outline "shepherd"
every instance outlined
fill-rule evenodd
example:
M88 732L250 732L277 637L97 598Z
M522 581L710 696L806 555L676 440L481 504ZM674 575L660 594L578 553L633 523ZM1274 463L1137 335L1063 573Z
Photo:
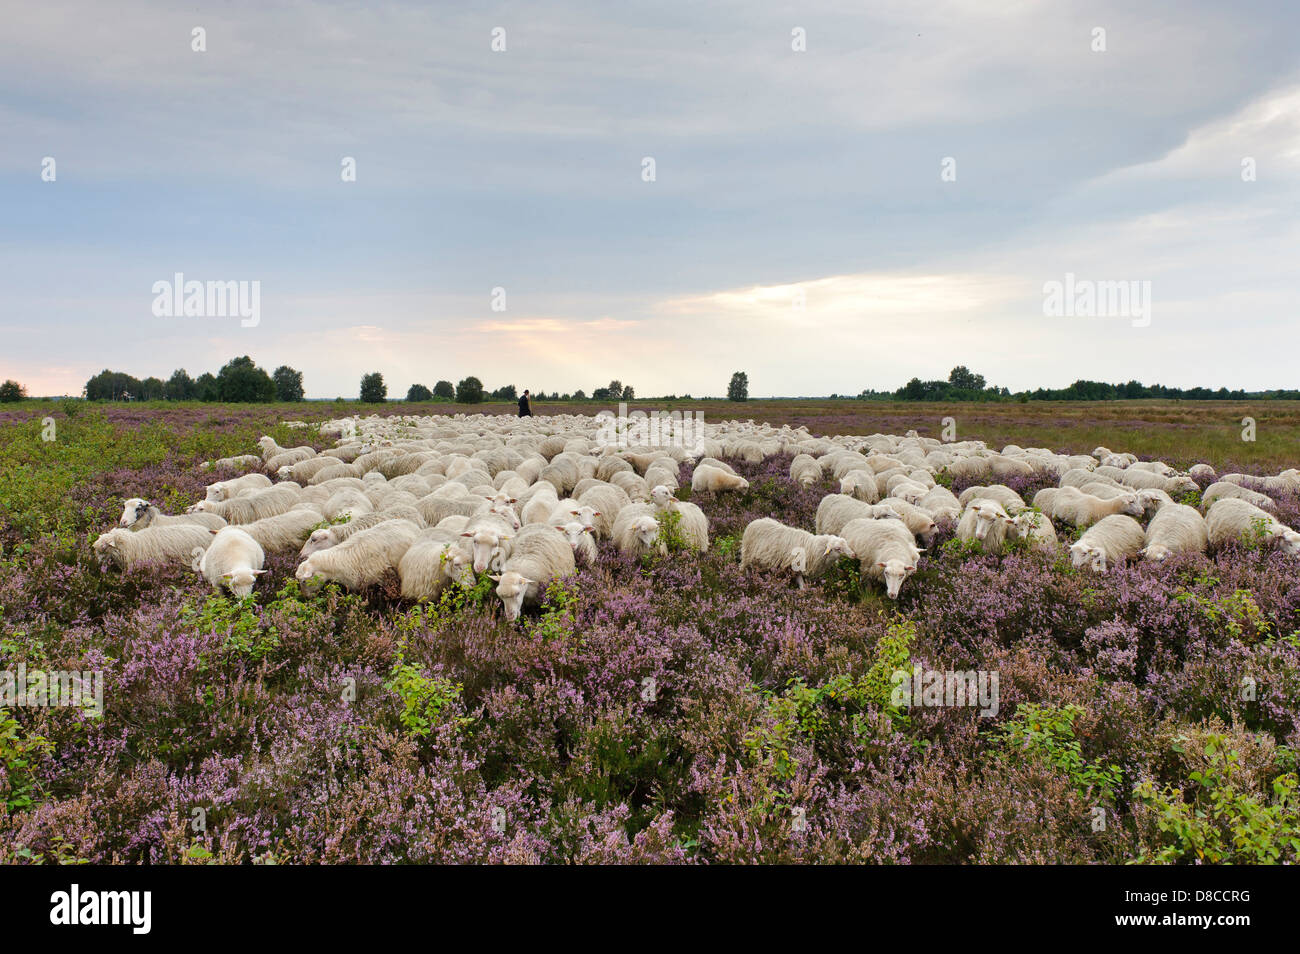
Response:
M518 413L518 417L531 416L530 393L528 389L525 389L519 399L518 404L519 409Z

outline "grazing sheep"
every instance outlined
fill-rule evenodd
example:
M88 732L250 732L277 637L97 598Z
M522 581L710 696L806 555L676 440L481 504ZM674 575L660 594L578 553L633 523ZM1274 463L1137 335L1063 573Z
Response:
M1231 482L1221 481L1208 486L1202 495L1202 505L1207 508L1220 499L1229 498L1240 499L1257 507L1270 510L1275 509L1276 505L1273 499L1264 494L1253 491Z
M502 602L507 620L513 621L519 617L524 606L537 603L549 583L556 579L572 575L576 571L573 550L551 527L527 526L518 533L512 553L499 574L490 577L498 582L496 592Z
M881 505L873 505L843 494L830 494L822 498L818 506L815 519L815 529L817 534L837 535L850 520L861 518L880 519L890 515L899 516L896 512Z
M1011 518L1011 524L1008 530L1008 540L1026 540L1031 547L1056 552L1059 547L1059 543L1054 526L1046 515L1032 510L1025 510Z
M1300 557L1300 534L1280 522L1272 515L1245 500L1229 497L1218 499L1210 508L1206 516L1207 541L1209 546L1217 549L1233 542L1248 542L1257 540L1277 545L1290 555Z
M595 528L577 520L572 520L565 523L555 525L555 529L560 532L573 551L576 562L588 565L595 564L598 552L594 535Z
M631 500L623 490L611 484L601 483L593 486L578 494L577 499L580 505L593 508L588 523L595 527L596 536L600 539L610 539L614 522L619 512L626 506L630 505Z
M263 460L257 455L248 454L222 458L212 461L205 461L200 466L201 470L237 471L248 470L249 468L261 466Z
M930 490L920 501L917 506L926 511L937 521L941 519L958 519L963 506L959 500L947 487L937 486Z
M638 557L645 553L667 554L666 546L660 538L659 524L655 516L656 510L651 504L633 503L621 510L612 529L612 537L621 552Z
M1146 529L1145 544L1142 554L1146 559L1162 563L1171 553L1188 552L1205 552L1208 538L1205 520L1195 508L1172 502L1159 508Z
M805 578L817 578L829 570L841 556L854 558L855 554L844 537L828 534L814 535L801 529L787 526L771 518L760 518L751 522L743 533L741 547L741 566L788 570L792 572L799 588L806 588Z
M963 507L976 498L984 498L994 500L1006 510L1008 514L1015 514L1027 508L1022 496L1012 489L1002 484L995 484L988 486L972 486L963 491L958 500Z
M1145 544L1145 532L1140 524L1130 516L1122 514L1112 514L1103 518L1086 531L1080 539L1070 547L1072 563L1076 569L1087 565L1097 572L1104 572L1124 559L1137 556Z
M426 525L435 526L448 516L458 515L471 517L487 510L489 504L483 498L464 496L453 497L440 494L436 491L416 501L416 509Z
M119 525L137 531L145 528L178 525L198 525L214 530L218 530L227 525L226 521L216 514L202 513L191 513L176 515L163 515L158 507L141 498L129 498L124 501L124 510Z
M871 578L884 581L887 595L892 599L897 599L903 583L915 570L922 551L916 547L912 534L899 521L862 519L849 520L841 535L857 558L863 574Z
M1076 487L1062 487L1041 489L1034 497L1033 505L1055 521L1065 522L1077 527L1084 527L1111 515L1126 515L1134 517L1143 515L1144 507L1136 494L1128 493L1106 500L1084 493Z
M328 521L343 518L350 520L367 514L376 509L374 505L368 497L360 491L350 488L344 488L330 496L321 507L322 514Z
M266 489L272 487L272 480L263 473L250 473L239 477L213 483L206 488L206 499L215 502L221 502L241 495Z
M651 492L651 502L658 513L673 512L680 514L678 530L683 540L689 548L707 552L709 546L708 521L702 510L698 506L688 502L678 501L666 485L658 485Z
M304 508L290 510L283 514L265 518L239 527L267 552L273 553L301 548L306 543L313 531L323 520L322 514L314 509Z
M473 517L461 533L463 544L472 555L472 565L475 573L485 573L498 555L502 561L509 558L516 529L506 520L496 514L484 513Z
M609 482L625 492L632 501L644 502L648 500L650 487L644 479L633 471L618 471L611 475Z
M1204 463L1198 463L1191 466L1188 471L1188 476L1197 479L1207 479L1211 481L1215 480L1216 474L1215 470L1211 465Z
M448 570L451 553L458 545L453 542L423 538L410 546L400 559L398 566L402 598L412 600L436 600L453 579Z
M792 460L789 471L791 480L803 487L811 487L823 478L822 468L820 463L809 454L799 454Z
M928 547L933 540L938 528L935 520L927 510L898 498L884 498L876 507L876 518L888 517L891 513L900 520L917 539Z
M839 481L841 494L848 495L867 503L876 503L880 496L875 474L868 470L857 469L847 472Z
M216 502L209 500L200 501L192 508L197 512L217 513L231 524L247 524L257 520L287 512L300 502L301 487L295 483L286 482L265 490Z
M310 457L315 455L314 449L307 445L303 445L293 448L287 448L280 446L271 436L262 436L257 443L261 452L262 460L268 461L277 456L293 452L306 452Z
M243 529L238 527L228 526L216 532L211 543L201 557L198 570L202 577L218 591L225 585L236 598L242 599L250 595L258 576L266 572L263 568L265 557L262 545Z
M413 523L402 520L389 520L358 532L336 546L310 554L297 568L295 575L304 594L311 596L326 582L337 582L348 590L356 592L378 583L388 569L398 569L402 555L418 540L420 529Z
M960 519L956 532L958 539L965 541L979 541L987 552L999 552L1002 548L1012 521L1002 506L996 500L981 497L973 500L968 504Z
M121 569L130 570L144 563L155 562L175 563L179 561L191 566L195 551L206 551L213 537L209 528L197 525L171 525L134 531L116 527L100 535L93 544L93 550L99 556L108 558Z
M700 464L695 468L692 478L692 490L696 492L701 491L707 491L716 493L724 491L747 490L750 485L746 479L735 474L707 464Z

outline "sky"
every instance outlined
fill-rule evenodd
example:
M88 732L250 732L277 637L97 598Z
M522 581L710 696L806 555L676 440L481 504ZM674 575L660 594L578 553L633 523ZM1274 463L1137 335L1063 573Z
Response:
M312 2L43 0L7 11L0 53L0 377L22 381L32 395L75 394L102 368L166 378L178 366L197 376L238 355L302 370L308 397L355 397L362 374L380 370L396 398L411 384L476 375L489 387L588 392L616 377L643 395L722 395L733 370L748 372L751 397L883 391L963 364L1008 388L1063 387L1077 378L1252 389L1293 387L1300 334L1300 5L1288 2L954 0L857 2ZM185 281L258 283L256 320L213 314L157 314L155 287L181 273ZM1123 286L1132 296L1050 313L1050 283L1073 289Z

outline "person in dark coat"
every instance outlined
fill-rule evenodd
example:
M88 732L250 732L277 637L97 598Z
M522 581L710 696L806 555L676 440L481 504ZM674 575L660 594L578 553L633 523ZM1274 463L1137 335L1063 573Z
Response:
M532 416L531 412L530 393L526 388L518 400L518 405L519 409L518 414L519 417Z

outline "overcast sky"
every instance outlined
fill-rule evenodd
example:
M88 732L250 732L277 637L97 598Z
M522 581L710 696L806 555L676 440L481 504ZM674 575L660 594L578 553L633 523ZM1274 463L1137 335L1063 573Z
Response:
M1300 6L1289 2L947 0L883 2L358 3L45 0L8 9L0 50L0 378L18 378L35 394L75 393L103 367L165 378L178 366L196 375L245 352L269 370L285 362L303 371L308 397L356 396L362 372L381 370L394 397L411 385L477 374L487 386L587 392L617 376L643 394L722 394L732 370L747 370L755 397L894 389L913 376L942 377L959 362L1012 389L1064 385L1077 378L1252 388L1295 387L1300 308ZM188 280L260 282L260 315L254 328L233 317L155 317L153 284L180 273ZM1150 319L1045 315L1045 282L1149 281ZM343 158L356 159L356 181L342 181Z

